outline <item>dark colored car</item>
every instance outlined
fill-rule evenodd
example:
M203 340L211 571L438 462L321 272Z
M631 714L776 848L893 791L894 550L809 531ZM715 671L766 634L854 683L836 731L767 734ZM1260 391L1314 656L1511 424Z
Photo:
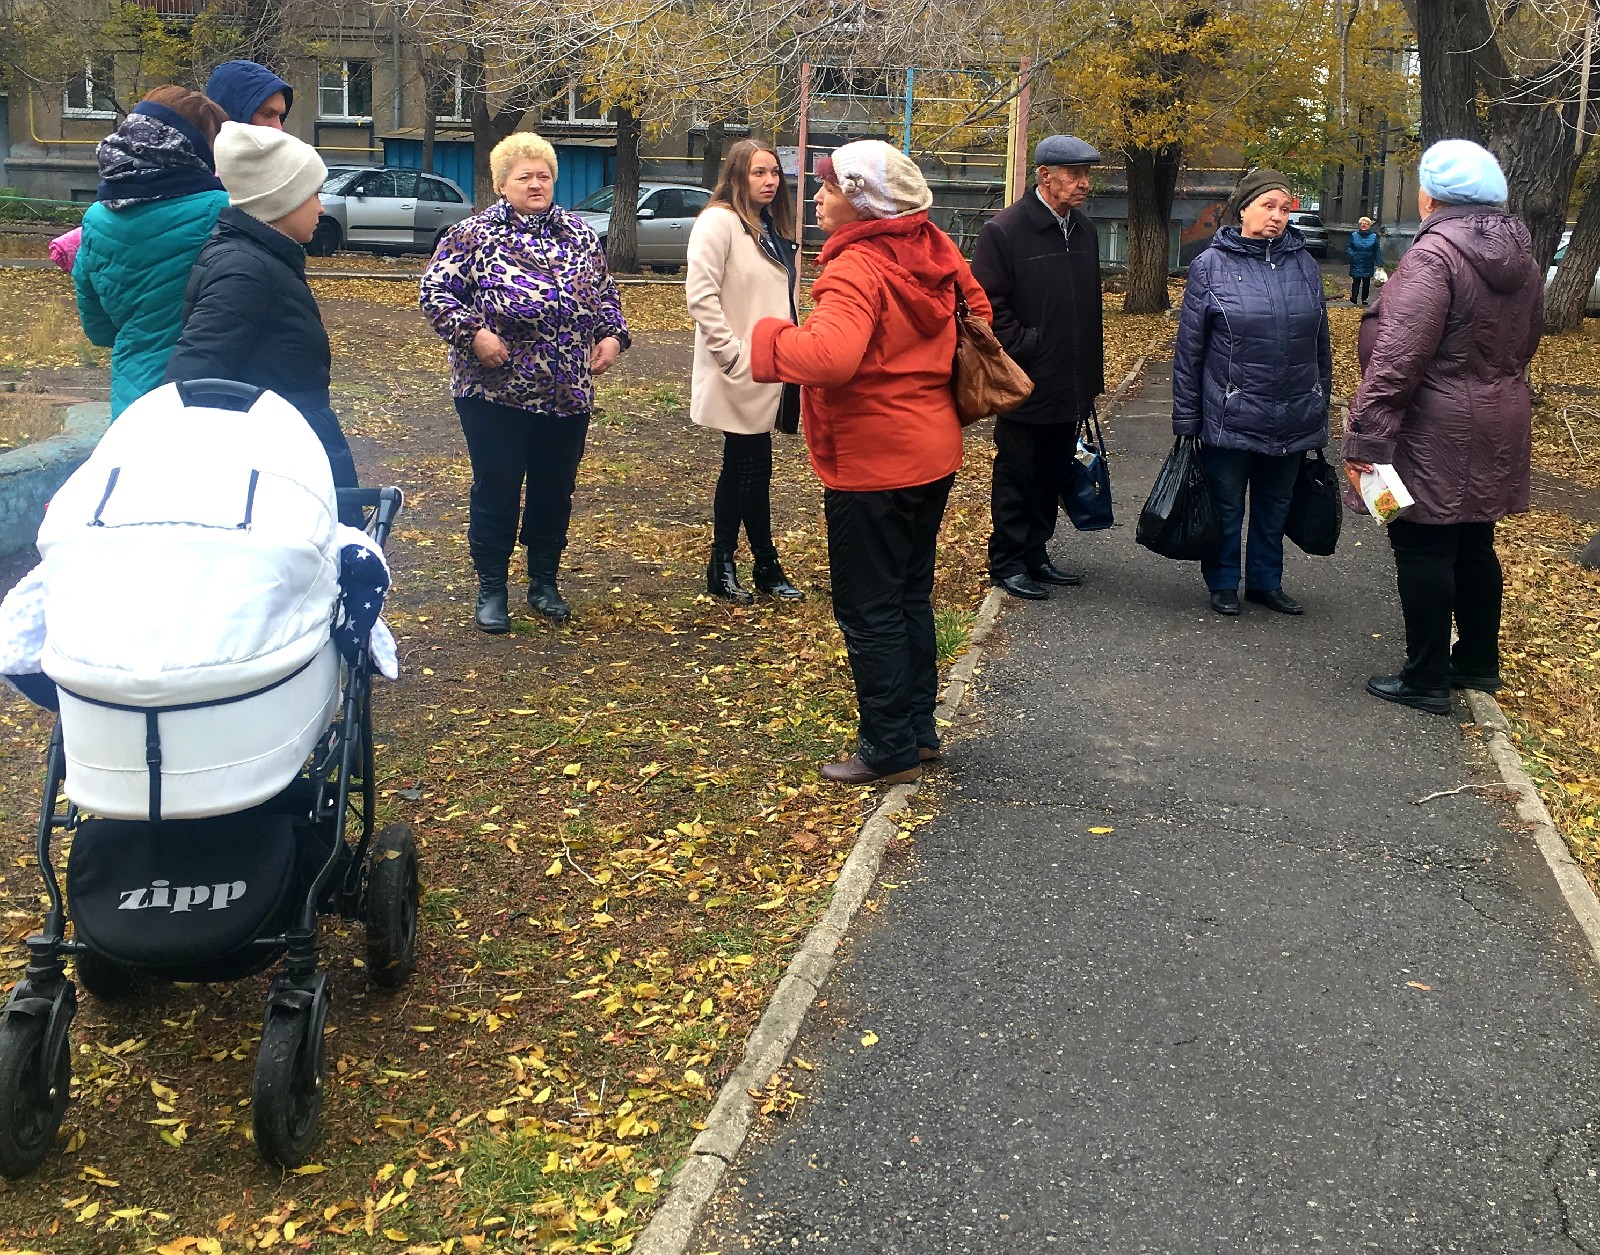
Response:
M1297 211L1290 214L1290 224L1300 231L1305 240L1307 251L1314 257L1320 260L1326 260L1328 253L1328 237L1326 229L1319 215L1315 212Z

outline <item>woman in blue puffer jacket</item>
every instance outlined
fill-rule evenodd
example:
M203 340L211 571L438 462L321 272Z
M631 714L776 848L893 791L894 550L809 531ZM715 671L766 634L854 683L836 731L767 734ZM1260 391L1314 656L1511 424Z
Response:
M1286 177L1273 170L1258 169L1244 177L1230 200L1240 224L1224 226L1189 268L1173 363L1173 427L1176 435L1200 437L1202 462L1215 500L1223 537L1220 553L1201 564L1214 612L1225 615L1239 614L1240 550L1247 488L1250 500L1250 524L1243 568L1247 599L1282 614L1300 615L1303 607L1282 589L1283 532L1303 453L1326 444L1331 376L1330 334L1319 268L1305 250L1303 236L1288 224L1292 201Z

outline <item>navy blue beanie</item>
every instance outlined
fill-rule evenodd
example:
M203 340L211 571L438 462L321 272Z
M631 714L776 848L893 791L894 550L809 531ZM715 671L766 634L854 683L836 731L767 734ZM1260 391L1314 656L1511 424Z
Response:
M281 91L285 97L285 116L293 101L293 91L285 80L263 65L249 60L231 60L218 65L208 80L204 94L226 111L230 120L249 125L256 111L267 98Z

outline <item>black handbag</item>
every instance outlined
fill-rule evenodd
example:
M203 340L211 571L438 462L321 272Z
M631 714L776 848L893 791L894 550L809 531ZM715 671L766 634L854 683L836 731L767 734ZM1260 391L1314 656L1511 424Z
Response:
M1216 557L1223 542L1212 493L1200 459L1198 441L1192 437L1179 437L1161 469L1140 514L1136 532L1136 542L1162 556L1181 561L1205 560Z
M775 425L777 431L786 434L794 434L799 432L801 409L799 384L783 383L780 398L780 403Z
M1099 531L1112 527L1114 522L1108 451L1096 410L1092 408L1080 431L1079 437L1066 448L1064 462L1053 468L1061 504L1074 528L1080 531Z
M1329 556L1335 552L1341 529L1343 512L1342 497L1343 486L1338 473L1326 460L1322 450L1316 449L1302 460L1297 475L1283 534L1308 555Z

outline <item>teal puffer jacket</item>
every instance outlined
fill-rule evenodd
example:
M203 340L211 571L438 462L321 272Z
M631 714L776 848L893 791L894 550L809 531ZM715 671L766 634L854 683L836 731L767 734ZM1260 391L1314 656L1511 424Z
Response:
M195 258L211 234L221 209L228 205L228 193L219 190L139 204L114 211L97 202L84 214L82 242L73 269L80 321L87 337L97 345L112 346L112 418L160 383L181 330L186 286Z

